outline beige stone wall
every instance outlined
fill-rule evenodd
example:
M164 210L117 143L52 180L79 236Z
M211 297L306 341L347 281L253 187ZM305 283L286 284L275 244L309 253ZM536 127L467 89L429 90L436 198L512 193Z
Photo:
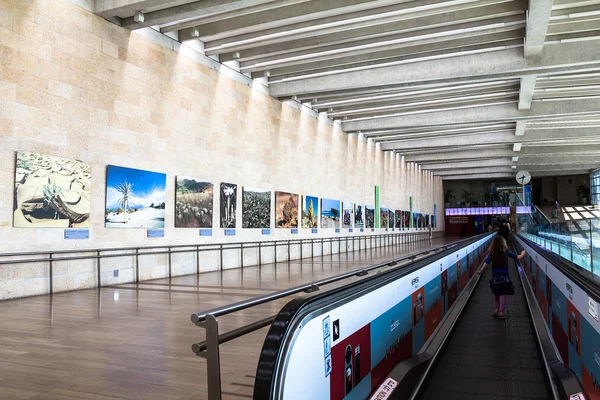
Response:
M381 204L386 207L408 209L409 196L413 196L413 210L431 214L435 202L438 206L438 222L443 230L443 198L441 182L356 137L346 135L339 127L283 104L252 88L137 34L116 26L62 0L0 0L0 233L2 253L15 252L214 242L261 239L260 232L239 229L236 238L224 237L221 229L216 229L212 238L199 238L197 229L173 229L173 199L175 175L210 179L216 184L225 181L250 186L370 204L374 203L374 185L381 185ZM65 241L61 229L12 229L15 151L28 151L83 160L92 164L91 240ZM167 202L165 239L147 239L144 229L104 229L105 172L107 164L164 172L167 176ZM47 293L47 263L0 266L0 298ZM73 261L55 266L55 291L93 287L97 284L94 261ZM103 282L114 283L131 280L134 275L133 259L103 260ZM166 276L164 256L147 256L146 267L139 275L145 279ZM179 274L194 272L193 258L181 255L173 272ZM289 230L273 230L272 239L292 239ZM203 270L213 269L215 256L208 254L202 260ZM241 195L239 191L238 223L241 227ZM114 268L122 269L118 279L111 277ZM319 235L333 236L333 230L320 230ZM310 237L310 232L301 230L299 237Z

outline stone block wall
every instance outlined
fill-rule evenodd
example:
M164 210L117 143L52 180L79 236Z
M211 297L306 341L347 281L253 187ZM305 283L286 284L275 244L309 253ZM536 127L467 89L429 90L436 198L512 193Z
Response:
M359 137L346 135L338 125L275 100L259 90L218 72L189 57L150 40L141 34L121 28L63 0L0 0L0 223L1 253L33 251L79 250L93 248L262 240L260 230L241 230L241 191L244 186L277 190L374 205L374 185L381 186L381 204L385 207L408 210L411 195L415 212L433 214L433 205L437 204L438 229L443 230L443 195L441 181ZM19 150L83 160L92 164L92 191L90 240L64 240L62 229L12 227L14 192L15 154ZM167 198L165 238L148 240L144 229L104 229L105 177L107 164L167 173ZM174 229L174 192L176 175L207 179L216 183L229 182L238 184L238 229L235 237L224 237L222 229L215 229L212 237L200 238L197 229ZM48 293L48 263L0 265L0 299ZM54 291L93 287L98 283L94 261L85 260L55 264ZM134 259L130 257L102 260L102 282L108 284L130 281L134 278ZM163 278L167 272L165 256L145 256L141 279ZM172 272L177 275L195 272L195 257L183 254L172 259ZM289 230L272 229L270 239L287 239L316 236L304 229L292 236ZM218 256L208 254L201 264L201 271L215 270ZM233 266L242 262L233 251L226 264ZM319 229L318 236L335 236L334 229ZM214 226L218 226L218 207L214 207ZM113 269L120 269L119 278L113 277ZM264 263L273 255L266 253Z

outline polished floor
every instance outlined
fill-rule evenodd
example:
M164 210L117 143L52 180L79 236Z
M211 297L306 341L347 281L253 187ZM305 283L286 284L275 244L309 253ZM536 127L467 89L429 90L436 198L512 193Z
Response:
M191 352L191 344L204 339L204 330L190 323L190 314L306 283L430 248L429 241L350 253L226 271L143 282L138 285L130 284L0 302L0 399L206 399L206 361ZM259 353L268 327L220 346L224 399L251 399L255 371ZM219 318L220 330L224 332L277 313L292 297ZM433 240L433 248L458 239L441 238Z

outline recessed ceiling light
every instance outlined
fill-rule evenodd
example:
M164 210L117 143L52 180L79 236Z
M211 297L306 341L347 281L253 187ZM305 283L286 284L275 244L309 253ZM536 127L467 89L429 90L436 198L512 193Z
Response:
M513 151L515 151L516 152L521 150L522 143L514 143L513 147Z
M512 165L511 167L512 169L516 169L518 167L516 165Z
M519 159L519 157L512 157L512 161L515 162L517 162Z

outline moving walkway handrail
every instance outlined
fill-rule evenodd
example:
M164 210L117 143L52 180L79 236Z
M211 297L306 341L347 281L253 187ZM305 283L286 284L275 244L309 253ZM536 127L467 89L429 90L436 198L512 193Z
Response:
M395 266L398 262L410 259L414 259L421 255L428 254L442 249L447 250L480 236L487 235L488 233L479 235L424 251L405 256L350 272L277 292L206 311L191 314L191 321L198 326L206 329L206 340L195 343L191 346L193 352L197 355L207 359L208 400L221 400L221 388L220 365L219 345L246 335L270 325L275 321L277 315L268 317L225 333L219 334L217 317L229 314L302 292L310 293L317 290L322 286L354 276L362 276L371 270L385 266Z
M225 306L192 314L191 321L196 324L203 322L208 314L217 317L239 311L295 294L303 292L310 289L317 289L322 286L352 277L379 268L386 266L393 266L402 261L409 259L413 259L418 256L438 251L441 249L448 249L460 244L464 241L473 239L471 238L461 240L447 245L441 246L421 252L405 256L395 259L363 268L359 270L352 271L310 283L301 285L273 293L247 300L242 301Z

